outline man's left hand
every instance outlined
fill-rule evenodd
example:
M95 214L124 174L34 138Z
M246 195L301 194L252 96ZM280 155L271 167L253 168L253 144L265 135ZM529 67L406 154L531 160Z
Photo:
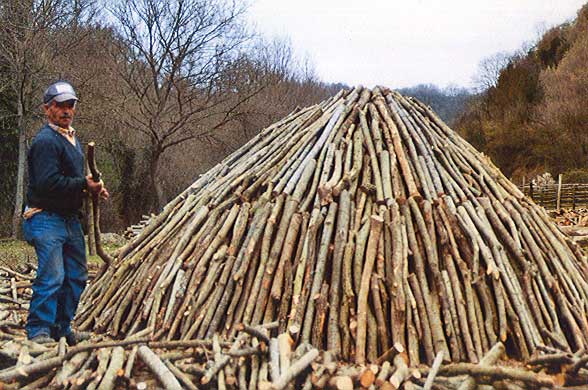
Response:
M108 200L110 195L108 191L104 186L100 191L99 193L99 197L104 200Z

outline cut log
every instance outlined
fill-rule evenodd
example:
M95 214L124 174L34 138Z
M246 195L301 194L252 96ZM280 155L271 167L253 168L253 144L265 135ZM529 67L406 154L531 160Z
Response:
M173 374L152 350L148 347L142 344L138 349L138 355L141 359L149 368L155 375L166 389L179 390L183 389L175 376Z

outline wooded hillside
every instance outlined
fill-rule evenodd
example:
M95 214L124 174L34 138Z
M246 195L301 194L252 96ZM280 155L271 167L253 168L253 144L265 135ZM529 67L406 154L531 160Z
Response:
M470 100L464 113L455 123L455 128L480 150L488 154L507 176L511 176L517 183L524 175L528 177L547 170L554 175L574 171L578 180L578 169L586 169L588 158L588 107L585 102L588 91L588 4L579 10L576 20L548 30L536 44L511 56L498 55L486 60L480 79L485 89ZM493 79L492 74L497 69L498 78ZM588 176L587 171L579 176Z

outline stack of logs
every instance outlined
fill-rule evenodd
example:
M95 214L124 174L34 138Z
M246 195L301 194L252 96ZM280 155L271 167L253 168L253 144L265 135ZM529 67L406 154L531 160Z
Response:
M134 225L129 226L123 233L123 237L128 240L134 239L140 234L142 230L146 228L150 222L152 218L156 218L154 214L149 215L143 215L138 223Z
M438 353L431 367L409 367L407 355L400 345L396 345L370 365L358 365L338 362L332 352L319 350L303 342L293 351L293 341L288 333L281 334L276 338L269 338L270 331L279 326L277 322L254 327L242 325L231 343L220 341L217 334L211 340L155 341L144 338L145 330L125 339L86 342L68 349L63 344L42 346L29 342L22 343L19 350L5 342L0 352L16 361L12 366L0 371L0 383L3 389L67 388L72 389L147 389L164 388L170 390L209 388L249 390L320 389L348 390L359 389L405 390L428 389L450 390L499 389L519 390L526 389L584 388L588 382L588 352L572 353L545 346L538 346L536 355L527 361L525 366L508 364L501 360L505 351L504 343L497 342L478 363L455 363L442 365L443 352Z
M551 388L582 389L588 382L588 354L583 350L576 352L540 345L525 365L501 360L506 348L500 342L494 345L477 364L463 363L441 365L444 352L438 352L431 368L423 366L408 367L408 356L400 344L393 345L371 364L361 365L338 362L333 353L320 351L308 344L301 344L294 350L292 337L286 332L270 338L279 326L278 321L253 327L240 324L233 340L220 340L216 334L211 340L154 341L147 336L153 329L147 328L122 340L111 340L99 335L74 347L67 347L63 338L58 343L39 345L26 340L24 326L33 273L24 274L0 266L0 386L4 389L66 388L73 389L193 389L204 388L249 390L260 389L399 389L487 389L526 389Z
M588 263L582 251L531 201L526 198L492 163L447 126L426 105L384 88L366 89L358 87L309 108L298 110L262 131L256 137L205 174L169 204L142 231L138 237L119 250L115 264L87 288L76 325L120 338L149 328L152 340L212 339L215 334L233 341L242 322L253 326L278 320L276 334L288 333L296 344L328 351L339 360L361 364L372 363L396 344L406 352L409 367L432 363L440 353L444 362L480 363L495 343L504 342L510 357L526 362L541 345L574 353L588 347Z
M13 337L23 336L23 328L28 311L30 299L32 295L32 284L34 277L31 272L22 273L5 266L0 266L0 338L5 339L9 339Z
M551 211L550 214L555 220L558 225L563 226L588 227L588 209L584 208L578 208L576 209L562 209L555 211Z

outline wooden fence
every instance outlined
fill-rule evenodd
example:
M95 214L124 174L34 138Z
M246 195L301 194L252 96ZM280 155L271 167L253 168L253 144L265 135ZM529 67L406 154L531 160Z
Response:
M535 186L528 184L519 187L523 193L535 201L535 203L548 209L555 209L562 208L573 209L581 207L588 207L588 184L572 183L558 184L539 186Z

